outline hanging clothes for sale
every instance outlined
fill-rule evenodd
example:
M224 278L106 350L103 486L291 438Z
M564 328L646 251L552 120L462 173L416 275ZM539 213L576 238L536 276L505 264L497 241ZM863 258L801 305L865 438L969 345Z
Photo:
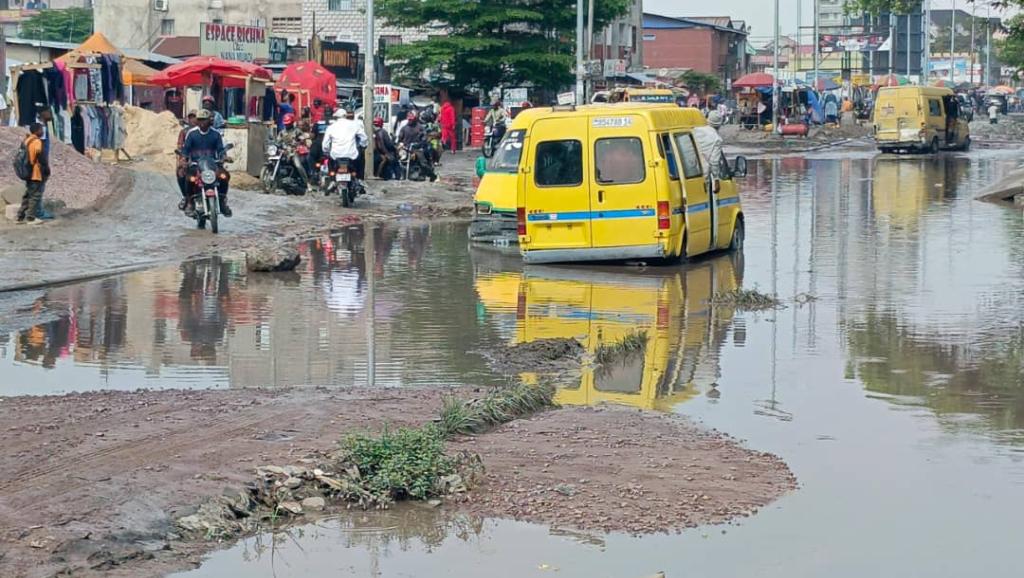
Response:
M81 154L85 154L85 136L84 121L80 106L76 106L73 114L71 118L71 139L73 147Z
M16 91L18 110L18 126L27 126L35 122L37 118L37 109L48 104L45 82L43 73L35 69L21 71L17 81Z
M73 77L65 62L59 59L54 62L54 66L61 74L65 90L64 93L64 99L65 107L69 106L74 101L73 84Z
M43 72L47 86L48 102L49 106L55 109L63 109L67 107L67 93L64 84L64 75L56 66L45 69Z

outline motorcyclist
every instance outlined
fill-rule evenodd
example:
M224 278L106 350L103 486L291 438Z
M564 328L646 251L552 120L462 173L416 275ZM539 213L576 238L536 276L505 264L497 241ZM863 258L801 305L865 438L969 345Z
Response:
M406 151L409 156L409 163L419 163L428 177L433 183L437 178L431 160L426 155L426 134L423 126L419 121L417 114L411 111L408 116L408 122L401 130L398 136L399 143ZM414 145L423 145L420 149L416 149Z
M188 161L181 153L187 133L197 126L197 112L193 110L188 113L187 119L187 123L182 126L179 133L176 150L176 177L181 195L181 199L178 208L181 210L185 210L189 196L188 169Z
M284 129L278 136L278 140L281 145L292 151L296 158L299 162L297 167L300 171L304 183L308 186L309 182L309 176L312 172L311 165L309 159L309 149L311 142L311 138L309 134L301 128L297 126L294 114L289 113L284 115L282 120Z
M373 121L374 129L374 150L376 174L379 178L386 180L394 179L398 179L397 156L397 149L393 139L384 126L384 120L380 117L375 117Z
M502 102L499 98L492 103L492 107L485 117L484 122L485 126L490 127L492 131L493 138L495 143L499 143L505 133L508 117Z
M325 133L322 148L333 163L345 159L349 164L350 168L359 174L358 168L354 166L360 155L360 149L364 149L369 142L362 123L357 122L343 109L338 109L334 114L335 121L329 125Z
M190 163L194 163L204 158L212 157L219 162L224 160L225 154L225 148L222 136L218 131L212 129L213 116L209 110L204 108L197 112L197 126L192 130L188 132L181 150L181 155ZM232 212L227 203L227 197L230 175L227 170L222 167L223 177L220 181L218 193L220 212L226 217L232 217ZM195 196L196 190L193 186L185 210L189 217L195 217Z
M427 147L426 152L429 160L432 164L436 165L440 163L441 143L441 131L440 126L436 121L436 115L429 109L420 114L420 120L424 130L425 140L429 146Z

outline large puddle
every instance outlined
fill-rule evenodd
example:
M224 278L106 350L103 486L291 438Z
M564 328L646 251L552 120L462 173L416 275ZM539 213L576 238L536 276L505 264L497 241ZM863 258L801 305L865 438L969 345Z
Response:
M927 159L786 159L752 162L744 199L749 240L742 258L714 257L677 268L522 267L514 254L467 248L464 226L450 224L347 229L306 244L300 273L276 277L247 276L236 261L212 260L5 298L0 333L0 395L37 394L100 388L332 385L409 386L478 385L532 377L495 375L475 350L551 337L576 337L591 349L641 328L650 336L644 356L605 374L587 373L558 392L562 404L612 401L685 414L784 458L800 479L801 488L742 524L653 537L585 536L508 521L471 521L417 513L366 514L251 540L214 555L194 576L531 576L640 577L663 569L669 576L1018 576L1024 484L1024 226L1019 212L973 201L976 191L1017 165L1011 156L973 155ZM741 287L776 293L791 302L786 309L756 315L707 304L712 293ZM790 300L798 295L816 297L800 305Z

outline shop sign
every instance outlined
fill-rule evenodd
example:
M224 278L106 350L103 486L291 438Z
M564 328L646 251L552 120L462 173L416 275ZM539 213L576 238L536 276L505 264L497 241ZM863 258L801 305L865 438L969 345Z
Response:
M269 39L265 27L236 25L217 23L200 23L200 54L208 56L213 56L228 60L266 63L269 59Z
M321 45L321 60L320 64L333 73L339 79L356 79L358 75L359 47L357 43L348 42L324 41Z

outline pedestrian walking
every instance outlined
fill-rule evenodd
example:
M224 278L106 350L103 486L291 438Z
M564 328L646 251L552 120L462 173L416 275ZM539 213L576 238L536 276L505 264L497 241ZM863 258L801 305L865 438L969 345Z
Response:
M450 101L446 100L442 105L440 110L439 121L441 129L441 134L442 148L448 146L453 154L456 152L456 137L455 133L456 127L456 115L455 110Z
M990 124L997 124L998 120L998 114L999 108L995 101L990 101L989 105L987 110Z
M39 217L41 206L41 199L45 181L50 177L50 169L48 159L42 139L43 135L43 125L37 122L30 125L30 133L22 143L25 150L25 163L27 167L25 178L26 189L17 217L17 224L38 224L43 222Z

